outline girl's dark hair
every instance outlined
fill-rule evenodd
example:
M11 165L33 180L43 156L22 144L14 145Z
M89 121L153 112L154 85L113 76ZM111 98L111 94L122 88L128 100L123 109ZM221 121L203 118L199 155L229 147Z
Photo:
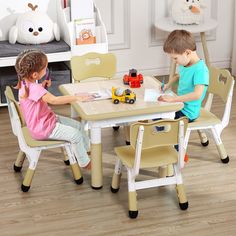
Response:
M28 88L25 84L24 79L30 78L34 72L40 72L46 66L48 62L47 57L45 53L39 50L35 49L29 49L31 50L26 50L20 53L17 58L16 60L15 67L16 73L17 71L18 81L17 86L14 88L19 89L21 88L21 82L23 82L25 87L25 92L26 92L24 97L28 97Z
M183 30L175 30L171 32L165 42L163 48L164 52L169 53L183 54L187 49L188 49L192 51L196 51L196 45L194 37L190 32Z

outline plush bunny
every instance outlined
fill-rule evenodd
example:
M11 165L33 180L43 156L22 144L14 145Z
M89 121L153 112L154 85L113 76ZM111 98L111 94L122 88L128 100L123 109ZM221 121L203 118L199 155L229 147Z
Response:
M60 34L58 25L51 20L46 13L35 11L38 6L33 6L30 2L27 6L33 10L22 14L17 18L16 25L15 25L10 29L9 34L9 41L11 44L15 44L17 42L23 44L37 44L46 43L51 41L55 39L54 38L58 41L60 40Z
M179 24L199 24L203 19L203 8L207 7L206 6L204 2L204 0L173 0L172 9L171 8L172 13L172 17L175 22Z

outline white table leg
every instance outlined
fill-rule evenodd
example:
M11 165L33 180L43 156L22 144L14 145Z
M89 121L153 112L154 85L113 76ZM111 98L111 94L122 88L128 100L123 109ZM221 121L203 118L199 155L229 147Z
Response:
M91 127L91 165L92 163L91 172L91 187L94 189L101 189L103 185L103 179L102 160L102 154L101 135L101 128L97 127Z

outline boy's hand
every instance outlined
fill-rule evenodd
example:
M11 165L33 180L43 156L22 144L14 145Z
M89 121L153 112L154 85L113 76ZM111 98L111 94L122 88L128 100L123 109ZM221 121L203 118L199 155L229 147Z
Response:
M175 97L168 95L163 95L159 97L158 100L158 101L167 102L175 102Z
M49 80L45 80L42 82L42 86L45 88L47 88L51 86L51 79Z
M169 84L164 84L163 88L161 85L160 87L160 91L163 93L169 88L168 85Z

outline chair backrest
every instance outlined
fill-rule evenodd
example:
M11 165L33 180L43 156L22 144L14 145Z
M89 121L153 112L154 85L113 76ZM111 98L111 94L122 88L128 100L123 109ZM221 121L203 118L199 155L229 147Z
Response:
M226 103L230 94L230 92L232 88L234 83L234 79L228 70L224 69L220 69L212 66L209 68L210 78L209 83L208 92L213 94L216 95L220 96L224 103Z
M214 95L218 95L222 100L225 104L225 106L223 116L221 120L222 122L222 128L224 128L228 125L230 117L231 107L233 95L234 84L235 82L233 77L228 70L216 68L216 67L211 66L209 69L210 74L210 78L208 92L208 97L204 108L209 111L210 111Z
M14 98L11 88L8 86L6 89L5 93L8 105L8 109L12 127L13 133L17 136L19 145L22 151L26 150L27 145L22 131L22 122L20 116L21 112L18 104Z
M179 146L178 159L178 164L180 168L184 168L184 138L187 127L188 120L184 117L176 120L162 120L150 123L141 123L139 122L131 125L131 145L135 150L135 157L133 169L135 176L137 176L139 172L141 157L142 150L156 147L161 146L172 146L176 144L180 145ZM158 158L158 152L157 155Z
M187 118L179 118L181 119L173 120L161 120L149 123L146 123L138 122L131 125L131 133L130 138L131 144L133 148L136 148L137 141L139 129L140 125L144 127L144 131L142 145L142 149L146 149L155 147L160 146L168 146L175 145L179 143L179 136L178 138L180 126L179 125L180 121L183 121L184 125L184 135L185 133L187 128L187 124L188 122Z
M73 79L76 81L74 82L88 81L102 79L102 80L111 78L115 75L116 71L116 58L114 54L110 53L103 54L97 53L87 53L87 54L80 56L73 56L70 61Z
M21 111L18 103L15 99L14 95L10 86L7 86L5 92L5 94L7 101L8 106L9 114L11 121L12 128L14 135L15 133L15 125L12 119L12 115L11 111L10 102L14 103L17 113L19 117L21 127L25 126L26 125L25 122L23 115Z

